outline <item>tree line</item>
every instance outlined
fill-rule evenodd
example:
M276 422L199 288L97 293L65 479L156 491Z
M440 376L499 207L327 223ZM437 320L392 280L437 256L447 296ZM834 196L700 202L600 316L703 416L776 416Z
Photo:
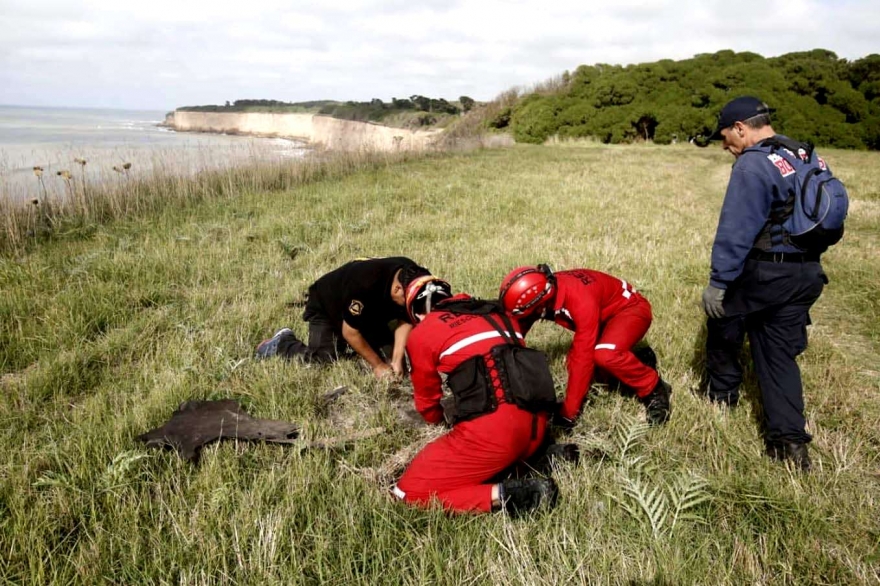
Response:
M413 95L408 98L401 99L393 98L388 102L375 98L367 102L322 100L302 102L286 102L277 100L257 99L242 99L220 105L185 106L177 109L181 111L209 112L314 112L342 119L379 122L391 115L403 112L412 112L420 115L415 118L420 125L427 126L436 123L439 116L448 115L455 115L472 110L477 104L475 100L467 96L461 96L457 103L441 98L432 98L420 95Z
M350 101L342 103L326 104L318 113L342 119L379 122L392 115L407 112L418 113L415 119L420 126L429 126L435 124L440 116L447 115L457 115L463 112L468 112L475 106L476 101L467 96L461 96L457 104L442 98L432 98L420 95L413 95L408 98L399 99L393 96L389 103L377 98L367 102Z
M328 105L339 103L331 100L322 100L298 102L287 102L278 100L260 99L240 99L232 102L226 101L224 105L208 105L186 106L177 108L178 111L203 112L251 112L255 111L276 112L300 112L315 111Z
M687 140L713 131L721 106L737 95L755 95L771 106L774 129L797 139L825 146L860 149L880 149L880 55L875 54L850 62L827 50L816 49L769 58L753 53L726 50L678 61L666 60L627 66L600 64L579 66L573 73L564 72L558 82L525 95L486 122L490 127L509 128L518 142L542 143L549 137L594 137L607 144L647 140L663 144Z

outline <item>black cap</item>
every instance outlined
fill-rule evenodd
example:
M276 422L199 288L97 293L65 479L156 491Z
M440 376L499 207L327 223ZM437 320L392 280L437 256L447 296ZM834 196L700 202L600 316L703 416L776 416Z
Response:
M722 109L718 119L718 123L715 132L710 136L708 140L721 140L721 131L739 121L743 121L756 116L770 113L770 109L766 103L755 97L747 96L742 96L734 99L726 104Z

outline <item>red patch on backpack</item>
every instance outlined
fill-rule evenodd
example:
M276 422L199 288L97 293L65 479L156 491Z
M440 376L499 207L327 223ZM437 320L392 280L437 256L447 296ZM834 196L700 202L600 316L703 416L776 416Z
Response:
M793 167L786 159L779 155L775 154L770 154L766 156L773 163L780 172L783 177L786 177L790 175L795 173L795 169Z

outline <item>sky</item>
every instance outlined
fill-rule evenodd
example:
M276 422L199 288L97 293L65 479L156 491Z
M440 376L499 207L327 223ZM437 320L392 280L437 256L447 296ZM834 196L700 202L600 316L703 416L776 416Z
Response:
M583 64L625 64L687 58L724 49L756 52L766 57L823 47L851 61L880 51L880 11L875 0L618 0L602 3L585 0L335 0L317 2L301 0L133 0L0 0L0 104L164 110L186 105L218 104L245 98L299 101L323 99L356 100L403 98L415 94L455 99L463 95L486 101L513 87L525 88Z

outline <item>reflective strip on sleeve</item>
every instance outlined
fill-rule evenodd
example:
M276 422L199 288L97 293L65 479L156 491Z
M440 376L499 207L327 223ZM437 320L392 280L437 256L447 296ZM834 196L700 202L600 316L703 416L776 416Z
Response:
M613 344L603 343L595 346L595 350L607 349L608 350L615 350L617 345Z
M449 347L440 354L439 358L443 358L448 355L457 352L470 345L479 342L496 337L501 337L500 333L496 331L490 331L477 334L470 336L459 341ZM520 333L516 333L517 338L522 339L522 335Z
M401 500L404 500L406 493L401 490L396 486L398 485L394 485L392 488L392 494L396 497Z

